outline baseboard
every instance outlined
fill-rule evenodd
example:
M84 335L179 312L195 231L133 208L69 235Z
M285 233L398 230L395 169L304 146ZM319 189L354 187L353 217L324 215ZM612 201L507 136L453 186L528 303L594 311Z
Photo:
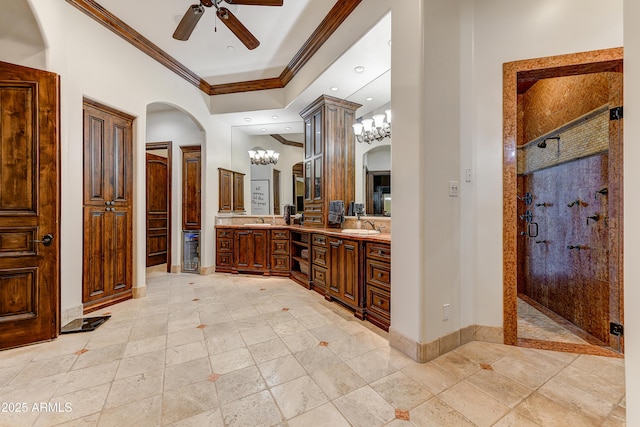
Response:
M172 265L171 268L171 273L180 273L181 271L181 265Z
M61 320L60 327L64 326L73 320L83 317L83 305L79 303L79 305L68 308L61 310Z
M200 267L200 274L203 275L209 275L214 273L215 271L215 266L210 266L206 267Z
M428 342L421 343L413 340L403 335L393 328L389 328L389 342L390 346L396 349L419 363L425 363L451 351L471 341L482 341L502 344L504 340L503 335L503 328L477 325L470 325Z
M132 295L134 299L143 298L146 296L147 292L147 288L146 283L145 285L132 288Z

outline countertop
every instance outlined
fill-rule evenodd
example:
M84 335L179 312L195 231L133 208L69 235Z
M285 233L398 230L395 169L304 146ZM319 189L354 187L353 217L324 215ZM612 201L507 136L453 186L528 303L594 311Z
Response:
M329 236L347 238L353 240L359 240L386 243L391 243L391 233L370 234L366 235L351 233L343 233L341 229L333 228L321 228L296 225L277 224L261 225L258 223L255 224L220 225L215 226L216 229L267 229L281 229L314 233L320 233Z

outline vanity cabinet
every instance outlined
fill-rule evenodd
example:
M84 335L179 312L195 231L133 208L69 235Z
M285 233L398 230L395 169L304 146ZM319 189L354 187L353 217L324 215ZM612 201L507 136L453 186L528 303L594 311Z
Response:
M365 318L384 330L388 331L390 324L390 298L391 276L391 248L389 244L373 242L365 242L365 276L364 274L365 285L366 301Z
M233 251L234 257L233 272L251 272L268 273L268 234L269 230L263 229L239 229L234 231L234 247Z
M233 265L233 230L229 229L216 229L216 272L231 272Z
M223 212L228 213L232 212L237 213L245 213L244 200L244 180L245 174L218 167L219 175L219 212Z
M289 276L290 266L290 247L289 230L271 230L271 235L270 266L271 274L285 276Z
M355 111L361 105L341 99L323 95L316 100L300 113L305 123L304 170L305 195L304 204L305 225L313 227L328 227L327 221L329 202L333 200L343 200L346 206L355 199L355 142L352 132L352 125L355 121Z
M319 293L324 296L327 290L329 259L329 253L327 236L322 234L312 233L312 260L311 283L312 288Z
M335 299L345 304L354 310L357 318L364 319L361 286L361 282L359 279L360 264L359 257L359 241L332 237L328 237L329 250L328 279L327 293L324 297L329 300Z
M245 214L244 197L244 180L245 174L238 172L233 172L233 187L232 204L232 208L234 213L238 213Z

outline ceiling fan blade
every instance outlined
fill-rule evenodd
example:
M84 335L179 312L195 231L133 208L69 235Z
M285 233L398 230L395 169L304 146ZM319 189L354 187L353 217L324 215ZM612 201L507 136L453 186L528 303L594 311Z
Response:
M283 6L283 0L225 0L228 4L247 5L270 6Z
M250 51L258 47L260 43L253 35L227 8L222 7L217 10L217 15L220 19L236 36Z
M184 15L177 27L173 35L174 39L185 41L189 39L190 36L204 12L204 8L200 4L196 5L191 5L187 11Z

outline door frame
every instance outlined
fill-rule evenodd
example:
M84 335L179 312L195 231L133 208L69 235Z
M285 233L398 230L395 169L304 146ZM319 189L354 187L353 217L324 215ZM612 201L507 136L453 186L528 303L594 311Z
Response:
M146 143L145 152L150 150L165 149L167 150L167 203L168 205L167 210L168 214L167 235L167 273L171 273L171 266L172 256L171 252L172 244L172 197L171 199L172 191L172 141L164 141L160 142L152 142ZM146 186L146 165L145 167L145 188ZM145 212L146 210L146 199L145 201Z
M518 225L517 208L517 158L516 153L518 126L518 84L539 79L608 71L616 64L623 60L623 47L510 62L503 64L503 281L503 338L506 345L529 345L518 340L517 331L517 230ZM623 324L623 287L622 264L622 196L619 202L619 244L611 253L618 251L619 263L617 270L618 278L618 289L611 288L610 294L619 308L619 320ZM538 341L530 345L539 348L609 356L617 354L606 348L591 346L566 344L556 345L543 341ZM615 156L620 165L618 172L619 185L622 185L622 153L621 148ZM620 349L624 348L622 339Z

